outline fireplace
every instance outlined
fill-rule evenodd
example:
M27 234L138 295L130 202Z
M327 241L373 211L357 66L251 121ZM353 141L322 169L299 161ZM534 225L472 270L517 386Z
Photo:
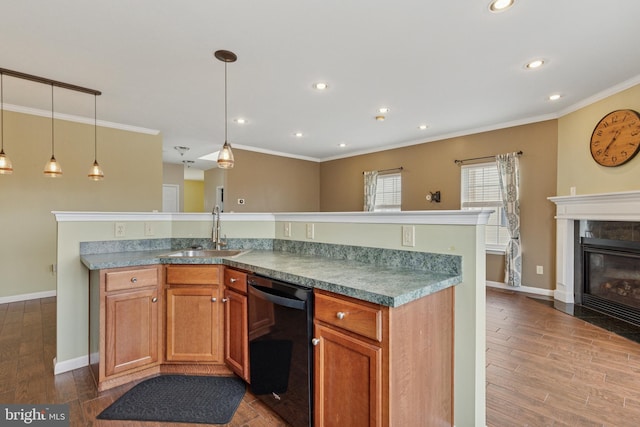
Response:
M640 326L640 243L628 240L620 240L585 237L581 237L579 251L582 274L578 275L575 288L575 302L608 315ZM633 233L626 237L624 232L622 237L633 238ZM630 224L629 229L633 230L635 224Z

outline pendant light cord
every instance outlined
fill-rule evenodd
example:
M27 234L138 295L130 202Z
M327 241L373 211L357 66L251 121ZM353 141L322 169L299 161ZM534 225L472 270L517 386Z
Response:
M97 163L97 95L94 94L94 163Z
M227 63L226 61L224 62L225 66L225 85L224 83L225 95L224 97L225 103L225 143L227 143L227 121L228 123L227 114Z
M51 84L51 103L52 107L51 118L51 125L52 145L52 158L56 158L54 156L54 86L55 85Z

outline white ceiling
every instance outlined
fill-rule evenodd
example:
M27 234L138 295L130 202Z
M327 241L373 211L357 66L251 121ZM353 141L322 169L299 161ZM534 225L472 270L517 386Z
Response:
M557 117L584 104L640 82L640 53L636 44L640 38L640 0L518 0L510 10L496 14L488 11L489 0L321 0L134 0L3 0L0 4L0 67L100 90L103 94L98 99L98 120L158 130L163 134L165 162L196 161L194 168L209 169L215 163L196 160L200 156L219 149L224 140L224 64L213 57L214 50L228 49L238 54L238 61L228 65L228 137L233 146L315 160L324 160ZM4 103L51 111L51 93L47 86L4 76ZM93 96L56 88L56 112L93 118ZM546 65L533 71L525 68L524 63L542 57ZM373 120L382 105L391 108L384 123ZM328 81L329 89L321 93L312 88L313 82ZM177 145L191 147L183 158L172 148ZM249 123L240 126L231 120L243 116ZM559 102L547 100L552 93L563 94ZM428 130L418 130L419 124L429 124ZM305 134L301 139L293 136L297 130Z

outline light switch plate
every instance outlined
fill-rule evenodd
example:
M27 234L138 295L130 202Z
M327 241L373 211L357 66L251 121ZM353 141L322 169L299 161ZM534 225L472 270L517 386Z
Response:
M144 225L144 235L147 236L152 236L155 234L154 229L153 223L149 222L145 222Z
M413 226L402 226L402 246L415 247L415 227Z

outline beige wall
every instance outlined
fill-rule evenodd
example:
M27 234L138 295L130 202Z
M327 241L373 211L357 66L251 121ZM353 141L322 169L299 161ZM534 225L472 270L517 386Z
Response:
M94 159L93 145L94 130L92 125L56 120L55 127L55 155L63 170L63 176L55 179L44 178L43 169L51 154L51 122L49 118L5 111L4 141L6 154L13 160L14 171L13 175L0 175L0 194L3 198L0 208L0 267L3 277L0 287L0 298L52 291L56 290L56 279L51 269L56 260L56 223L51 211L149 211L161 208L162 156L161 137L100 127L98 131L98 160L105 173L105 180L100 182L91 181L86 177Z
M225 204L225 212L316 212L320 210L319 201L320 182L319 177L319 164L315 162L289 158L243 150L234 149L235 164L234 168L226 171ZM237 204L240 197L246 201L244 205Z
M521 234L523 253L523 285L549 290L554 289L555 253L555 236L554 205L546 199L556 194L557 120L543 122L465 136L326 162L320 164L320 207L322 211L361 211L363 204L363 184L362 171L403 167L402 178L403 193L402 210L460 209L460 167L453 163L455 159L474 158L521 150L525 153L520 159L521 173ZM504 282L502 255L487 255L487 279L491 281ZM426 202L426 193L441 190L441 204ZM544 275L536 275L536 265L543 265Z
M204 181L190 180L184 180L184 212L204 212Z
M638 85L559 118L558 165L557 196L570 195L570 187L576 187L576 194L588 194L612 192L636 190L640 189L640 155L625 164L617 167L608 167L600 166L592 159L589 148L591 133L600 119L609 112L620 109L632 109L640 112L640 85Z
M204 208L205 212L212 212L215 206L216 200L216 189L220 186L224 188L226 181L226 171L218 168L213 168L204 172Z

